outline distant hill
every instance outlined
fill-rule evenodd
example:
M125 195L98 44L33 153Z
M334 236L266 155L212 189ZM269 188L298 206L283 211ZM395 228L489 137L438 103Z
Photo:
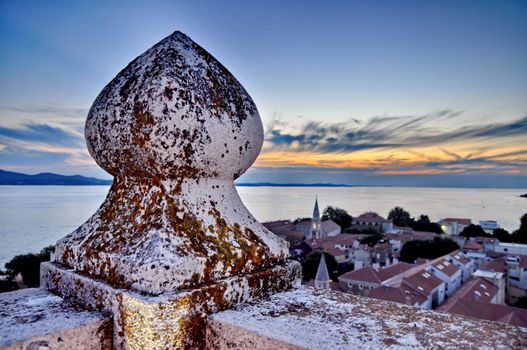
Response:
M111 185L112 180L106 180L78 175L68 176L49 173L41 173L34 175L30 175L8 171L0 170L0 185Z
M41 173L34 175L30 175L26 174L0 170L0 185L111 185L112 180L106 180L78 175L69 176L50 173ZM352 187L352 185L325 183L314 183L310 184L296 183L282 183L260 182L258 183L236 183L236 186L259 187Z
M342 184L322 183L314 183L310 184L296 183L275 183L265 182L261 182L259 183L238 183L234 184L237 186L258 187L262 187L266 186L271 187L354 187L351 185Z

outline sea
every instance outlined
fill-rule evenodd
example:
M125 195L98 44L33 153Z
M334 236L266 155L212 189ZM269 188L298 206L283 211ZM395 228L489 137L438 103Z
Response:
M504 228L510 231L517 229L519 225L519 219L527 210L527 198L521 198L520 194L526 193L527 189L487 189L384 187L236 187L244 203L254 216L262 222L281 219L292 219L311 216L316 197L321 210L330 205L345 209L353 216L369 211L374 211L384 216L395 206L401 206L415 217L425 213L433 222L446 217L469 218L477 224L480 220L496 220ZM59 239L74 230L89 218L102 203L110 186L0 186L0 269L15 255L40 251L43 247L53 244Z

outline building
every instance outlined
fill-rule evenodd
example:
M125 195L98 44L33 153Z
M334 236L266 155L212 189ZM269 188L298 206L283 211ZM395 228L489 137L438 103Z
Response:
M353 227L366 228L371 228L376 230L380 232L389 232L393 231L393 222L390 220L384 218L378 214L374 212L367 212L353 219L352 224Z
M371 264L372 260L373 248L365 244L360 244L357 248L352 251L352 260L356 267L357 266L367 266Z
M390 265L392 258L392 249L391 245L387 242L382 241L378 243L373 247L372 255L373 253L372 262L377 263L381 266L386 266Z
M456 266L457 265L444 258L443 258L438 261L433 262L429 267L432 274L442 280L445 284L445 293L447 297L451 296L460 286L462 281L462 270Z
M501 228L497 221L491 220L481 220L480 222L479 220L479 225L482 229L488 233L492 233L495 230Z
M316 198L312 216L311 220L305 220L300 222L295 225L294 230L304 233L307 240L319 239L327 237L331 237L339 235L341 232L341 227L336 223L332 220L326 220L322 221L321 218L318 203L318 199Z
M473 240L467 240L461 249L465 256L473 261L474 265L474 270L476 270L483 266L487 261L487 257L482 244L477 243Z
M438 222L441 226L444 232L449 235L453 235L456 236L460 234L463 230L463 229L471 224L471 219L461 218L447 218L443 219Z
M507 284L507 301L510 303L515 303L519 298L523 297L527 297L527 256L523 255L517 255L515 256L507 256L505 260L508 269Z
M472 260L468 259L464 253L459 250L457 250L449 254L449 261L456 265L461 271L461 283L468 281L471 277L474 271L474 264Z
M506 290L506 275L502 272L490 271L483 269L479 269L473 273L473 278L483 278L488 281L492 283L497 289L496 297L493 303L498 304L505 304Z
M527 255L527 245L525 244L511 243L506 243L500 242L497 246L495 251L498 253L512 254Z
M495 252L496 248L499 244L500 243L498 239L491 237L471 237L470 239L483 246L483 250L486 252Z
M402 279L402 283L410 287L415 291L423 295L427 298L426 302L423 306L427 309L434 309L443 303L445 299L445 294L446 284L440 279L424 269L416 272L409 276Z

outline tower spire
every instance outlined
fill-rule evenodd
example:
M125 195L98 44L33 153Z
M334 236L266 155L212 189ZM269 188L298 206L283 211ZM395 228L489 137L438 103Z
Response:
M312 219L311 222L311 239L318 239L322 237L321 222L320 214L319 210L318 201L318 197L316 197L315 202Z
M314 285L316 289L328 289L330 288L329 284L330 280L326 262L325 259L325 254L321 251L321 256L316 275Z
M318 203L318 197L316 196L314 209L313 212L313 219L319 219L320 217L320 215Z

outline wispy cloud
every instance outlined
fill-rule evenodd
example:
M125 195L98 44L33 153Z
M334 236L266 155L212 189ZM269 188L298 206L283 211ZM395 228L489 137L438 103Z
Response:
M77 169L96 168L96 164L89 154L86 148L83 134L68 125L64 126L60 126L43 123L28 123L15 127L0 126L0 158L2 161L2 167L10 169L36 169L42 171L50 171L56 169L66 169L66 173Z
M380 148L420 147L434 145L439 146L446 143L459 140L471 141L475 139L498 138L527 135L527 116L507 123L497 123L478 125L460 126L453 121L445 122L462 114L458 111L446 110L422 116L380 117L374 117L364 122L342 123L335 124L318 122L309 122L299 127L295 130L291 130L291 126L277 123L272 123L266 134L267 149L282 149L293 148L297 150L302 150L328 153L339 152L351 152L364 149Z
M527 138L527 116L505 122L490 122L478 124L468 124L462 119L463 111L443 110L438 112L419 116L388 116L376 117L363 121L351 120L347 123L327 123L308 121L301 125L291 125L274 119L269 126L265 138L264 150L258 161L260 166L284 166L288 165L302 166L354 168L373 169L380 173L414 174L437 173L481 173L495 171L523 174L527 175L527 156L521 140Z
M65 129L45 124L26 124L22 126L14 128L4 127L0 126L0 140L11 140L24 141L49 144L53 145L72 146L80 146L83 142L83 136L79 132Z

